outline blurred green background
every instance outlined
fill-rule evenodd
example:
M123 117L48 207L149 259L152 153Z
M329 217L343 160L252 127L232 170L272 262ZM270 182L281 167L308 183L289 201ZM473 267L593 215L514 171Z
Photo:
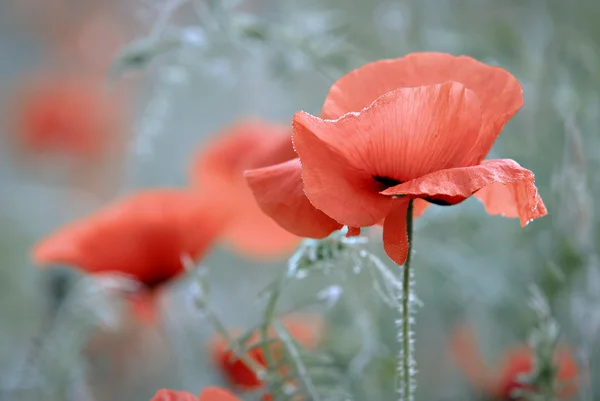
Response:
M53 163L26 160L12 147L10 127L3 123L0 144L0 400L38 400L48 378L69 371L68 400L147 401L159 387L172 387L195 391L222 380L207 356L206 341L213 335L210 326L189 305L189 283L184 279L163 297L163 323L153 328L135 323L122 303L115 306L91 297L76 302L80 314L57 313L68 304L63 299L78 275L69 269L37 270L28 257L32 244L66 222L90 212L120 194L147 187L185 185L191 152L220 129L242 116L255 116L286 123L298 109L318 114L328 87L342 74L369 61L419 51L439 51L469 55L484 62L504 67L518 78L524 88L525 106L505 128L489 157L512 158L536 173L536 183L550 214L522 229L516 220L488 216L475 198L451 208L432 206L416 224L415 259L418 297L424 302L417 315L418 400L455 400L478 399L448 354L448 337L455 322L466 319L476 325L483 354L492 365L509 346L524 343L535 319L527 304L530 284L536 283L548 297L565 338L576 352L581 371L579 400L600 400L600 373L598 345L600 326L600 272L596 236L600 157L600 3L593 0L339 0L305 1L250 0L221 4L222 14L203 14L208 1L170 2L143 0L16 1L0 2L0 98L6 111L12 105L14 87L34 72L49 68L82 69L71 57L56 50L65 38L73 38L89 16L102 12L123 34L105 51L106 67L126 44L161 29L176 32L181 44L165 53L156 45L143 54L153 59L144 70L128 71L112 84L129 90L132 110L124 163L101 178L106 185L96 187L66 179L65 168L53 170ZM220 245L201 264L210 267L213 305L228 326L243 326L255 323L260 310L255 295L285 263L252 261ZM372 364L360 385L371 400L394 400L392 376L394 366L393 359ZM356 309L350 306L329 319L335 352L352 354L361 340L348 326ZM394 344L394 312L373 306L368 294L360 293L372 324L390 347ZM49 367L34 374L39 349L47 350ZM89 324L115 320L114 331ZM303 294L321 283L303 283L297 291ZM253 26L242 15L251 15L265 21ZM96 48L84 41L82 53ZM132 67L131 58L120 66ZM226 28L214 23L226 20Z

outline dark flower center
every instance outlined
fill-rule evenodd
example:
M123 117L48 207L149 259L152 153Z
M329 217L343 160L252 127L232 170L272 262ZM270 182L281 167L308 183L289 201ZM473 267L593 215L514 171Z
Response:
M466 198L458 196L454 196L438 195L440 196L421 198L430 203L435 204L441 206L449 206L458 204L465 200ZM390 188L403 183L404 182L395 179L383 176L373 176L372 178L384 187L380 190L384 190Z
M385 188L386 189L397 185L402 184L402 182L388 177L378 176L373 176L373 179L384 186Z
M173 280L178 275L175 272L166 270L168 271L162 271L150 277L146 277L143 281L143 283L147 290L152 291L159 287L160 287Z
M458 196L449 196L439 195L441 196L422 198L425 200L430 203L435 204L441 206L450 206L458 204L464 201L466 198Z
M436 199L430 197L426 198L422 198L428 202L434 204L441 206L447 206L454 205L451 203L443 199Z

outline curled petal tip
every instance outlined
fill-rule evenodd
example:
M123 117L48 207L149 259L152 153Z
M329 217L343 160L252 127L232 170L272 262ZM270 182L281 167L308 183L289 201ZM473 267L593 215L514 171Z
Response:
M74 258L75 248L68 243L57 243L54 241L50 241L46 240L39 243L35 246L31 252L30 257L33 263L42 268L54 263L68 263L69 260Z

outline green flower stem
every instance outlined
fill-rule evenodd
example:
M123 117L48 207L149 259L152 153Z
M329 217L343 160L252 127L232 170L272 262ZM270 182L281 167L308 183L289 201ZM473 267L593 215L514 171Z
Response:
M275 362L271 347L267 340L269 335L268 331L272 323L276 316L276 307L279 299L281 287L283 286L283 275L277 282L277 287L273 289L265 310L263 318L263 323L260 331L261 341L263 345L262 348L263 354L265 358L266 365L268 369L274 366Z
M400 374L402 388L403 401L408 401L412 400L412 385L411 381L412 371L412 365L411 361L412 355L411 342L411 300L412 282L411 259L413 244L413 200L411 199L408 206L406 219L406 223L408 243L408 252L406 261L404 265L404 269L402 279L402 328L401 326L402 334L402 368Z
M264 368L246 353L242 346L234 339L229 335L228 331L218 317L214 313L212 310L207 308L202 310L206 318L212 326L215 331L224 339L235 354L238 359L240 360L253 371L260 380L264 379L266 372Z

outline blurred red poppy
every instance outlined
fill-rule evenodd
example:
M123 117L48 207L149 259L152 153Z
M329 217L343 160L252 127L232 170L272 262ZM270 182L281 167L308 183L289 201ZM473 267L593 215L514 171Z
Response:
M12 124L13 141L24 151L31 153L57 154L69 157L76 157L85 162L96 160L115 147L115 144L123 141L125 117L123 100L118 93L112 93L105 88L103 79L90 75L47 74L43 76L29 77L23 87L16 94L9 111Z
M158 391L154 397L149 401L239 401L239 399L227 390L215 387L208 387L202 391L202 393L197 397L190 393L182 391L167 390L165 389Z
M513 76L503 69L486 65L466 56L457 57L440 53L415 53L399 59L377 61L366 65L342 77L331 88L322 110L323 119L300 111L293 118L293 144L299 158L275 165L247 172L246 177L262 210L290 232L303 236L318 238L328 235L336 226L365 227L383 222L383 239L386 252L397 264L404 264L408 249L406 220L409 201L413 200L418 215L428 204L449 205L458 204L474 194L483 201L489 213L521 218L521 225L548 213L535 187L533 173L509 159L483 161L504 125L517 112L523 102L521 86Z
M235 357L235 353L229 349L229 345L223 338L218 338L211 343L211 349L214 360L224 374L227 379L232 385L241 390L253 390L262 387L263 384L251 369L243 362ZM316 347L321 339L322 327L322 321L314 317L310 317L302 319L298 318L284 320L284 325L295 340L308 349ZM262 366L266 366L266 362L261 347L255 347L249 353L249 357L253 359ZM247 348L260 341L260 335L257 333L250 338L245 346ZM277 342L272 347L274 358L279 359L281 358Z
M33 250L34 261L39 264L64 263L93 274L108 272L115 272L130 275L143 284L147 289L152 290L173 279L183 272L182 256L189 256L195 261L200 260L217 237L223 225L223 218L202 196L192 191L173 189L158 189L150 191L137 193L120 200L93 214L67 225L38 243ZM140 308L147 314L148 310Z
M50 75L42 77L29 77L22 90L17 93L11 111L15 141L23 150L39 153L58 152L70 156L78 156L84 158L96 157L108 150L110 144L114 142L122 132L123 124L123 105L104 88L102 81L89 76L73 75Z
M206 147L202 147L193 160L190 173L192 184L217 203L229 217L230 221L222 234L225 240L242 253L257 257L280 256L295 248L300 239L280 227L260 210L243 176L244 170L274 164L297 157L291 144L291 130L287 127L256 120L246 120L238 123L222 131L216 139Z
M35 171L36 177L53 181L58 178L61 186L65 184L82 192L108 199L116 193L121 182L129 135L129 96L124 87L108 88L104 74L77 72L71 69L59 71L56 65L40 73L24 75L15 91L9 93L8 106L3 110L7 142L11 147L15 165Z
M466 376L470 383L488 396L498 400L514 400L513 392L518 389L527 389L525 385L520 382L519 377L524 374L531 373L534 367L533 350L525 346L517 346L505 351L502 362L494 369L489 368L484 361L477 347L477 340L472 329L466 326L459 326L454 330L451 340L451 350L458 365ZM565 347L558 347L555 356L555 362L559 368L557 378L566 386L557 394L562 398L567 398L576 393L577 387L573 382L578 374L577 365L570 351Z

